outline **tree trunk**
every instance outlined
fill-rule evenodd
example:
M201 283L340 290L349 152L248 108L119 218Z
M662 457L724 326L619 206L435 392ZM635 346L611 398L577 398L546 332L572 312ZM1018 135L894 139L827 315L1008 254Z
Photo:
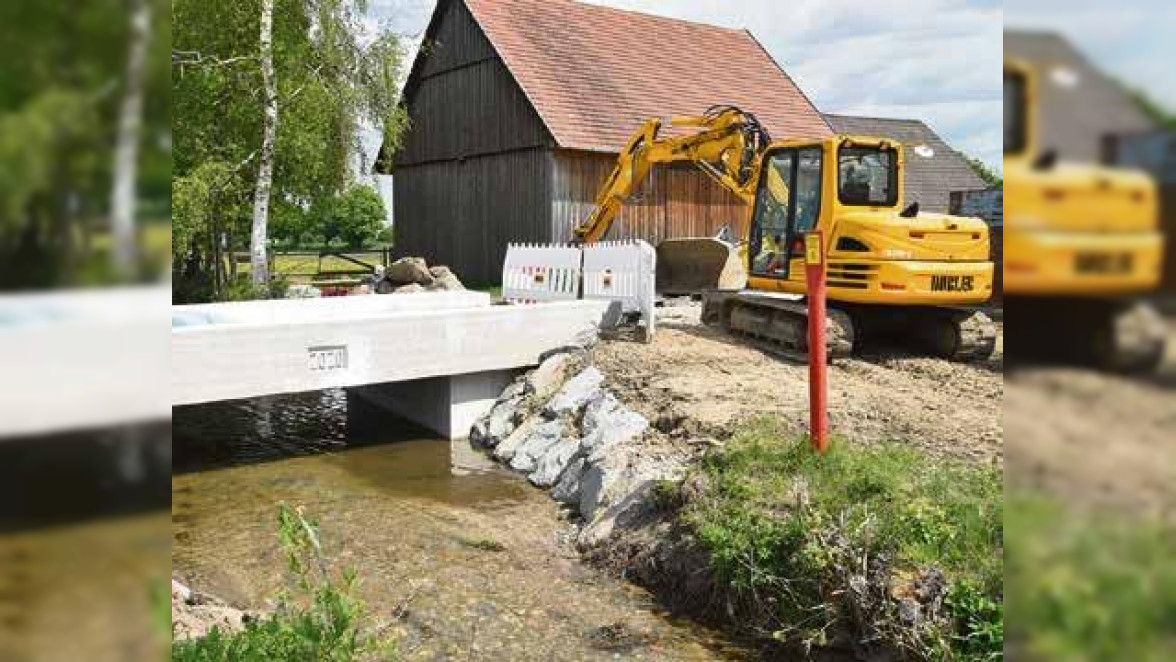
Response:
M124 89L119 116L114 165L111 224L115 265L124 278L134 277L136 271L135 198L139 147L141 139L143 116L145 68L151 31L151 12L148 0L135 0L132 8L129 51Z
M260 51L264 98L263 139L259 157L259 167L255 193L250 249L251 257L252 281L258 288L268 288L269 278L266 249L268 212L272 185L274 152L278 118L278 112L272 41L274 0L262 0L262 8L260 34Z

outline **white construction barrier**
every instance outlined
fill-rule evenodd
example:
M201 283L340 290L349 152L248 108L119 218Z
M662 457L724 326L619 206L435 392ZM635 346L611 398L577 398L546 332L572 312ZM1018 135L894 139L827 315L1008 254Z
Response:
M508 248L503 271L502 296L507 301L517 303L529 303L579 299L582 255L580 247L564 245L510 244Z
M531 303L561 300L589 299L616 302L606 326L619 324L626 313L638 313L646 340L651 339L654 331L654 310L656 275L656 252L652 246L641 240L618 242L602 242L585 246L518 244L508 246L503 273L503 299L513 303Z
M650 244L641 240L620 242L604 242L588 245L583 248L583 298L588 299L600 299L620 302L623 313L639 313L646 339L652 338L654 331L655 310L656 251Z

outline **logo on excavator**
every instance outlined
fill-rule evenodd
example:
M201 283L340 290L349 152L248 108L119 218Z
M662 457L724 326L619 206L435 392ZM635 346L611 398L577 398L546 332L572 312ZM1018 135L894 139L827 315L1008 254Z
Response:
M933 275L931 278L931 290L942 292L969 292L974 290L974 277L967 275Z
M1075 258L1075 268L1078 273L1089 274L1120 274L1129 273L1133 267L1132 253L1078 253Z

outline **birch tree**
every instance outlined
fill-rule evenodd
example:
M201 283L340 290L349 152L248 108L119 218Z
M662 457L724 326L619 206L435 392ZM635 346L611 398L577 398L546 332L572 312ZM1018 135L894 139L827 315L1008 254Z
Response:
M173 189L209 191L209 195L185 195L175 200L172 219L184 219L185 242L173 242L173 288L183 280L185 291L216 296L211 277L218 272L212 246L226 246L225 255L248 249L254 292L263 293L268 289L267 239L281 219L336 198L356 184L351 168L364 124L383 127L392 146L406 124L399 98L405 56L400 36L389 32L374 36L364 30L366 3L361 0L172 0L172 37ZM191 208L203 204L216 204L213 210ZM271 43L262 45L263 33Z
M120 105L113 170L113 184L111 198L111 224L115 263L124 278L133 276L136 264L135 207L139 152L143 121L144 85L147 57L151 32L151 8L146 0L134 0L131 15L128 54L122 100Z
M273 22L274 0L262 0L259 41L260 45L260 62L263 84L263 134L259 157L258 175L255 190L250 247L252 282L257 289L269 287L269 275L266 245L267 241L267 226L273 175L274 151L278 122L278 105L273 56Z

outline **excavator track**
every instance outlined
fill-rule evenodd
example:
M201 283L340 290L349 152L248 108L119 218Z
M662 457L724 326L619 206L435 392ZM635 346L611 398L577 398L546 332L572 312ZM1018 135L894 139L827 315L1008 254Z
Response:
M703 295L702 321L706 324L720 327L731 333L767 341L780 353L795 360L807 360L808 346L808 311L805 299L790 295L745 291L706 291ZM836 309L828 309L826 323L826 354L829 360L847 357L853 352L854 326L850 315Z
M830 302L826 322L827 354L831 360L846 357L877 341L891 342L895 341L914 352L953 361L980 361L988 359L995 350L997 332L995 324L982 312L963 309L925 307L841 306ZM768 341L789 357L804 361L808 351L808 305L801 296L745 291L709 291L704 293L702 321L709 325L719 326L732 333Z
M1028 298L1014 297L1005 300L1007 337L1015 339L1006 352L1014 362L1074 364L1122 374L1144 374L1154 371L1162 360L1166 349L1166 335L1163 321L1153 307L1144 302L1133 300L1107 300L1072 298Z
M866 347L899 347L917 354L955 361L982 361L988 359L996 349L997 327L988 316L980 311L961 308L918 306L885 307L881 306L846 306L845 308L854 319L858 332L859 345Z

